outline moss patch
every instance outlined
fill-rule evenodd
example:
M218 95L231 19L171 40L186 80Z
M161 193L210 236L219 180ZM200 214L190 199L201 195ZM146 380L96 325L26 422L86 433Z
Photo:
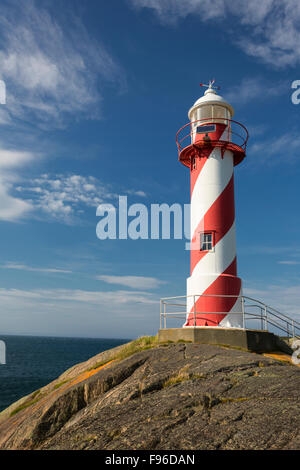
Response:
M132 341L124 346L121 350L108 360L98 362L87 370L90 371L96 369L102 366L111 361L120 361L131 356L132 355L138 352L156 347L159 343L158 342L158 336L144 336Z
M57 384L53 387L53 390L55 390L59 388L63 385L70 381L70 379L66 379L68 380L65 380Z
M221 404L222 403L233 403L247 401L251 399L248 397L236 397L238 398L229 397L221 398L223 397L219 398Z
M163 388L169 387L177 384L182 382L195 380L199 380L205 378L205 376L201 374L194 374L190 373L190 374L183 371L179 373L175 376L171 377L163 384Z
M32 394L31 395L28 400L24 402L24 403L13 410L10 414L10 416L13 416L24 409L36 403L41 399L42 395L39 389Z

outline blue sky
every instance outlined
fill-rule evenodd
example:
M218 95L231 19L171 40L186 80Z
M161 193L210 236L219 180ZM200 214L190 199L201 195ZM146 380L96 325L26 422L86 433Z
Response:
M300 319L300 230L299 207L300 147L300 105L291 104L292 82L300 78L300 4L294 0L270 0L245 2L241 0L113 0L11 1L3 0L0 24L0 78L5 81L7 89L7 105L0 105L0 221L1 233L0 270L1 333L6 334L36 334L60 336L129 337L156 333L159 323L159 297L185 295L185 284L189 269L189 254L185 249L185 240L99 240L96 236L96 207L101 202L117 204L118 195L128 195L128 203L189 203L189 173L178 161L175 137L177 130L188 121L187 111L202 93L199 84L215 77L221 88L221 93L235 108L235 118L248 127L250 135L247 158L235 169L238 269L246 294L256 297Z

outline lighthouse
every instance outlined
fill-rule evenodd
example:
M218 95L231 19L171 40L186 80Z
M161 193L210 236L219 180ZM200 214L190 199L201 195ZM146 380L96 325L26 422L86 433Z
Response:
M234 183L234 168L245 159L248 136L247 128L233 119L234 109L224 98L217 93L218 88L214 86L214 81L210 81L208 85L200 85L207 88L204 95L197 100L188 112L189 123L179 130L176 137L180 162L189 169L190 175L191 212L190 217L190 275L187 280L187 313L184 327L210 327L243 328L242 282L237 273Z

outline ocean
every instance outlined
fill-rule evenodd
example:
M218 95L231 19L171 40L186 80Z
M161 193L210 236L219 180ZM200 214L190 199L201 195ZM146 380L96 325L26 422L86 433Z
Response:
M56 378L67 369L76 364L82 362L103 351L125 343L130 339L102 339L50 337L16 336L0 336L0 340L4 341L6 345L6 364L0 364L0 412L18 399L44 386Z

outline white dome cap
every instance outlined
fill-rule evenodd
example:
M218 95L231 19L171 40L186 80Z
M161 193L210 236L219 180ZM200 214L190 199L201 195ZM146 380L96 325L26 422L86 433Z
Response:
M216 93L215 89L209 87L205 92L203 96L198 99L190 109L188 113L188 116L191 121L191 112L205 104L210 104L208 105L214 104L222 106L227 108L230 112L232 118L234 115L234 110L232 106L228 103L226 101L224 98Z

